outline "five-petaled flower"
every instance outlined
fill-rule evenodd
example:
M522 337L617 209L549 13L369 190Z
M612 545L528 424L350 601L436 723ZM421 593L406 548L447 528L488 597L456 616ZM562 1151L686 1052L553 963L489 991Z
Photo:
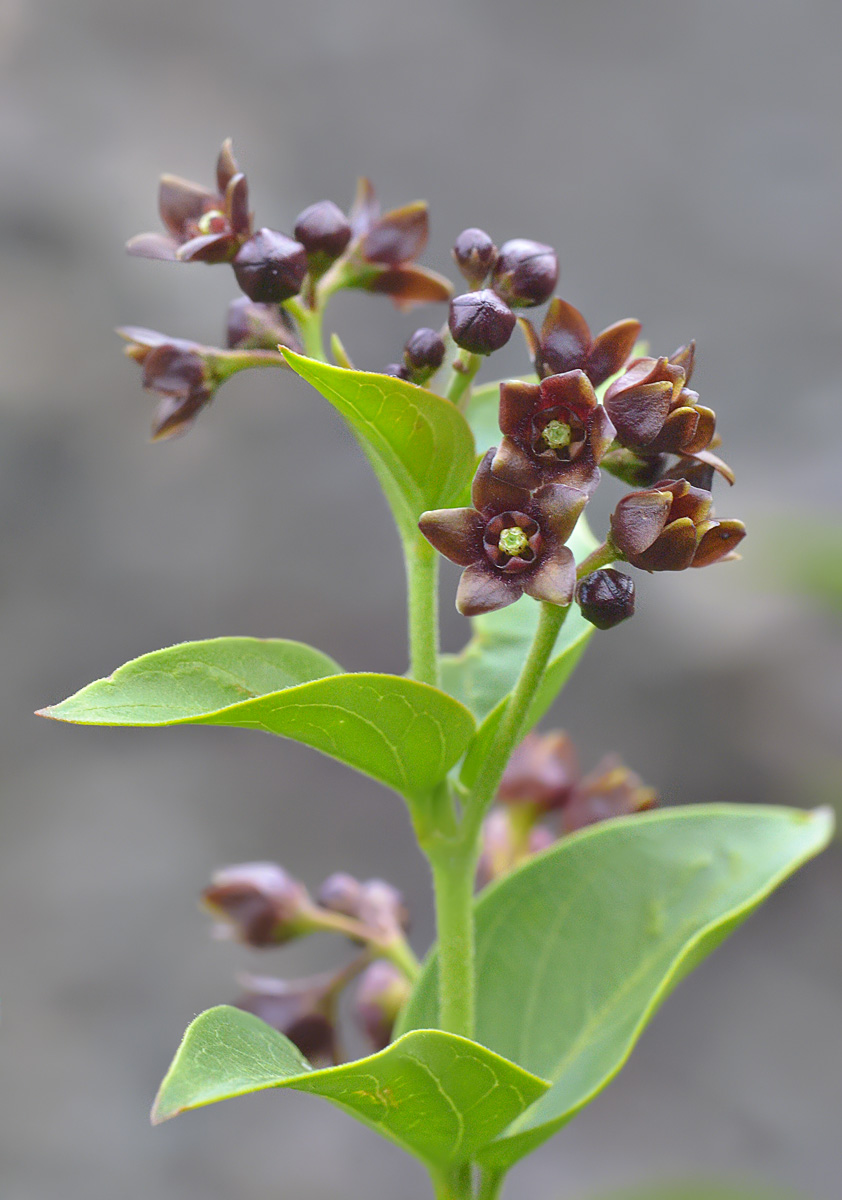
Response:
M499 426L504 436L492 460L492 473L506 482L530 490L548 482L562 482L590 495L599 482L598 464L614 439L615 430L605 410L598 402L590 380L582 370L574 370L546 378L538 385L515 380L500 384Z
M557 297L549 304L539 336L527 319L520 320L539 377L564 373L578 369L583 371L597 388L626 364L641 330L640 322L632 319L625 319L613 324L594 337L583 315L572 305Z
M648 457L666 453L684 456L692 456L707 449L714 437L716 418L712 410L698 403L699 395L686 386L692 374L694 349L692 345L680 349L670 358L641 357L608 387L604 400L604 406L616 429L618 443Z
M184 339L171 338L164 334L137 327L123 327L116 331L129 342L124 352L142 367L144 388L158 393L161 398L153 420L152 438L157 441L184 433L191 427L199 413L212 399L221 381L215 374L211 362L213 352L200 344Z
M712 498L710 492L693 486L684 479L662 482L652 489L628 494L620 500L611 518L611 541L628 563L648 571L676 571L692 567L703 567L729 558L745 535L745 526L738 520L716 520L711 517Z
M229 138L224 142L218 157L216 170L217 190L212 190L172 175L161 176L159 194L159 212L168 233L143 233L129 240L126 248L131 255L157 259L217 263L230 261L252 233L247 180L234 159Z
M545 484L532 493L502 481L491 473L492 449L481 461L472 488L473 508L435 510L422 514L418 526L437 551L464 568L457 592L456 606L463 615L472 616L507 606L525 593L537 600L563 606L571 604L575 588L576 572L574 556L566 544L587 501L586 493L562 483Z

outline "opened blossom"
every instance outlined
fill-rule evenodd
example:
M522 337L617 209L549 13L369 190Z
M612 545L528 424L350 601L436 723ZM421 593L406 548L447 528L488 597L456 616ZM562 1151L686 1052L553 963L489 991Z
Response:
M545 378L539 385L513 380L500 385L499 425L504 436L493 458L491 468L494 475L507 482L529 490L549 482L562 482L590 494L599 482L598 464L612 443L615 431L606 411L598 402L591 382L581 369Z
M710 492L693 486L685 479L661 482L650 490L631 493L621 499L611 517L611 541L628 563L648 571L677 571L692 567L701 567L730 558L747 531L739 520L717 520L712 517L712 497Z
M159 212L167 233L143 233L131 239L126 248L131 255L156 259L218 263L231 261L240 247L252 234L247 180L234 159L230 139L224 142L216 163L216 190L171 175L163 175L160 180L159 197Z
M537 375L542 377L578 370L583 370L595 388L626 365L641 330L640 322L632 319L626 319L613 324L594 337L583 315L572 305L556 296L549 305L539 335L530 323L522 319L521 323L532 355Z
M716 420L715 412L699 403L699 394L687 387L693 369L694 349L692 345L680 349L670 358L641 357L608 387L604 400L604 406L616 429L618 442L623 446L649 457L666 453L682 456L692 456L709 448L714 436Z
M490 469L494 451L490 450L479 465L472 487L473 508L435 510L422 514L418 525L423 534L440 553L464 568L455 603L462 615L473 616L508 606L525 593L537 600L561 606L570 605L575 590L576 564L572 553L566 544L586 503L586 493L562 483L546 484L532 493L496 478Z

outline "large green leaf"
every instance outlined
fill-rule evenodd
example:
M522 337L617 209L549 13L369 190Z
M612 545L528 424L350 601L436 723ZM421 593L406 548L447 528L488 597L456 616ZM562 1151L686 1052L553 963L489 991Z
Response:
M546 1083L469 1040L437 1031L412 1032L376 1055L340 1066L315 1071L288 1039L257 1018L234 1008L221 1006L203 1013L191 1024L159 1091L153 1110L153 1121L158 1123L184 1111L266 1088L290 1088L323 1096L439 1170L470 1159L548 1088Z
M808 813L794 809L711 805L670 810L606 822L566 838L481 894L476 907L478 992L476 1040L553 1084L547 1094L515 1121L480 1157L492 1167L505 1169L561 1127L602 1090L621 1069L646 1024L689 963L698 963L791 873L825 847L832 833L832 816L825 810ZM437 1024L437 966L434 956L427 964L399 1024L400 1031Z
M345 417L366 452L391 505L403 536L417 537L417 520L423 511L457 505L473 473L477 459L472 433L465 419L452 403L422 388L397 378L336 367L283 350L287 362L304 379L311 384Z
M467 709L442 691L402 677L372 674L339 674L337 665L321 653L294 642L261 642L255 639L221 639L210 642L187 643L144 656L118 669L112 676L92 683L63 702L42 711L42 715L78 724L151 727L188 724L221 725L263 730L307 744L367 774L410 798L427 791L443 778L465 750L475 731L474 721Z

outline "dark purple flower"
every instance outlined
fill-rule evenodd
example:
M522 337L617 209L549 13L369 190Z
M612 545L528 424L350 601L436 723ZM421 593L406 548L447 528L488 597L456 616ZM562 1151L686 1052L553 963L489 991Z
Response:
M566 803L579 776L578 756L569 736L563 730L543 735L531 732L515 749L505 769L497 795L498 802L508 805L529 807L544 814L561 807Z
M211 401L220 382L214 373L209 349L188 340L171 338L164 334L137 327L124 327L116 331L129 342L124 352L142 367L144 388L157 393L161 398L154 418L152 433L153 440L161 440L185 433L192 425L200 411Z
M524 318L522 324L530 345L537 374L541 377L568 372L576 369L584 371L596 389L626 364L641 330L641 325L637 320L626 319L609 326L594 338L582 314L570 304L557 297L549 305L539 336Z
M455 602L462 615L473 616L510 605L525 593L540 601L565 606L571 603L575 589L576 569L573 555L566 544L587 501L586 493L567 485L555 483L545 485L532 494L496 478L491 471L492 450L485 455L477 471L472 487L473 508L435 510L422 514L418 525L424 535L439 552L464 568Z
M217 929L217 936L232 937L253 947L264 947L282 944L315 928L312 917L313 905L306 888L274 862L252 862L225 867L214 874L211 884L203 893L203 904L221 922Z
M395 1022L411 991L411 984L404 974L393 964L385 960L377 960L369 965L359 979L354 1000L353 1012L357 1022L370 1041L375 1050L381 1050L389 1044Z
M616 429L618 443L649 458L664 453L683 456L694 455L708 447L714 435L716 419L714 412L698 403L699 395L688 388L685 366L692 368L692 352L683 347L673 358L640 358L609 386L604 399L605 408Z
M339 1057L334 1021L333 976L328 975L292 981L243 974L241 981L245 990L235 1002L236 1007L253 1014L283 1034L296 1045L303 1055L310 1061L336 1063Z
M631 493L622 498L611 517L611 541L628 563L648 571L676 571L692 567L701 567L730 558L747 531L741 521L733 520L716 520L711 518L712 498L710 492L693 486L684 479L662 482L650 490Z
M562 812L562 825L565 833L570 833L589 825L621 816L627 816L650 810L658 805L657 791L645 785L639 776L623 764L615 754L605 757L596 769L580 781Z
M556 251L550 246L527 239L517 238L503 244L496 259L492 275L492 289L511 307L529 307L542 304L550 298L557 282L559 271Z
M172 175L162 175L159 192L159 210L167 234L149 233L137 235L126 244L129 254L156 259L217 263L231 261L239 248L251 233L247 179L233 159L230 138L223 145L217 160L217 191L212 190Z
M228 347L234 349L253 349L276 350L280 344L298 353L302 352L301 344L284 310L275 304L256 303L241 295L229 303L227 318L226 339Z
M268 304L279 304L295 296L301 289L308 267L306 251L300 243L280 232L266 228L262 228L241 245L233 260L234 273L241 289L252 302Z
M583 371L576 370L544 379L539 385L514 380L500 385L499 427L504 435L492 461L492 472L505 481L530 490L546 482L563 482L590 495L599 482L598 464L613 440L615 430L604 409L598 402L590 381Z

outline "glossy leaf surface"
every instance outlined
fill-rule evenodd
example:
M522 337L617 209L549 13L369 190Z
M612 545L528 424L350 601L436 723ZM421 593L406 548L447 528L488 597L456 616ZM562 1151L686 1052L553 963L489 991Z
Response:
M44 710L42 715L78 724L153 727L186 724L220 725L262 730L302 742L367 774L409 797L425 791L441 780L463 753L475 730L473 717L461 704L439 690L398 676L369 674L337 674L338 666L319 652L297 643L262 643L254 639L220 639L213 642L186 643L133 660L107 678L95 682L59 704Z
M452 403L424 389L394 377L344 369L321 363L286 350L282 351L291 367L317 390L345 417L364 449L389 500L402 535L416 538L418 518L425 510L452 506L458 502L473 474L476 458L473 436L466 420Z
M744 806L698 806L609 821L566 838L481 894L476 906L478 990L476 1040L553 1084L549 1091L482 1154L483 1162L506 1168L549 1137L600 1092L621 1069L646 1024L677 981L728 935L776 886L826 845L833 831L830 813ZM430 959L399 1023L400 1031L436 1024L436 963Z
M156 1123L190 1109L267 1088L289 1088L321 1095L434 1167L441 1168L468 1160L547 1090L545 1083L473 1042L437 1031L411 1033L378 1054L340 1066L315 1071L288 1039L257 1018L238 1009L221 1005L202 1014L191 1024L163 1082L152 1113Z

